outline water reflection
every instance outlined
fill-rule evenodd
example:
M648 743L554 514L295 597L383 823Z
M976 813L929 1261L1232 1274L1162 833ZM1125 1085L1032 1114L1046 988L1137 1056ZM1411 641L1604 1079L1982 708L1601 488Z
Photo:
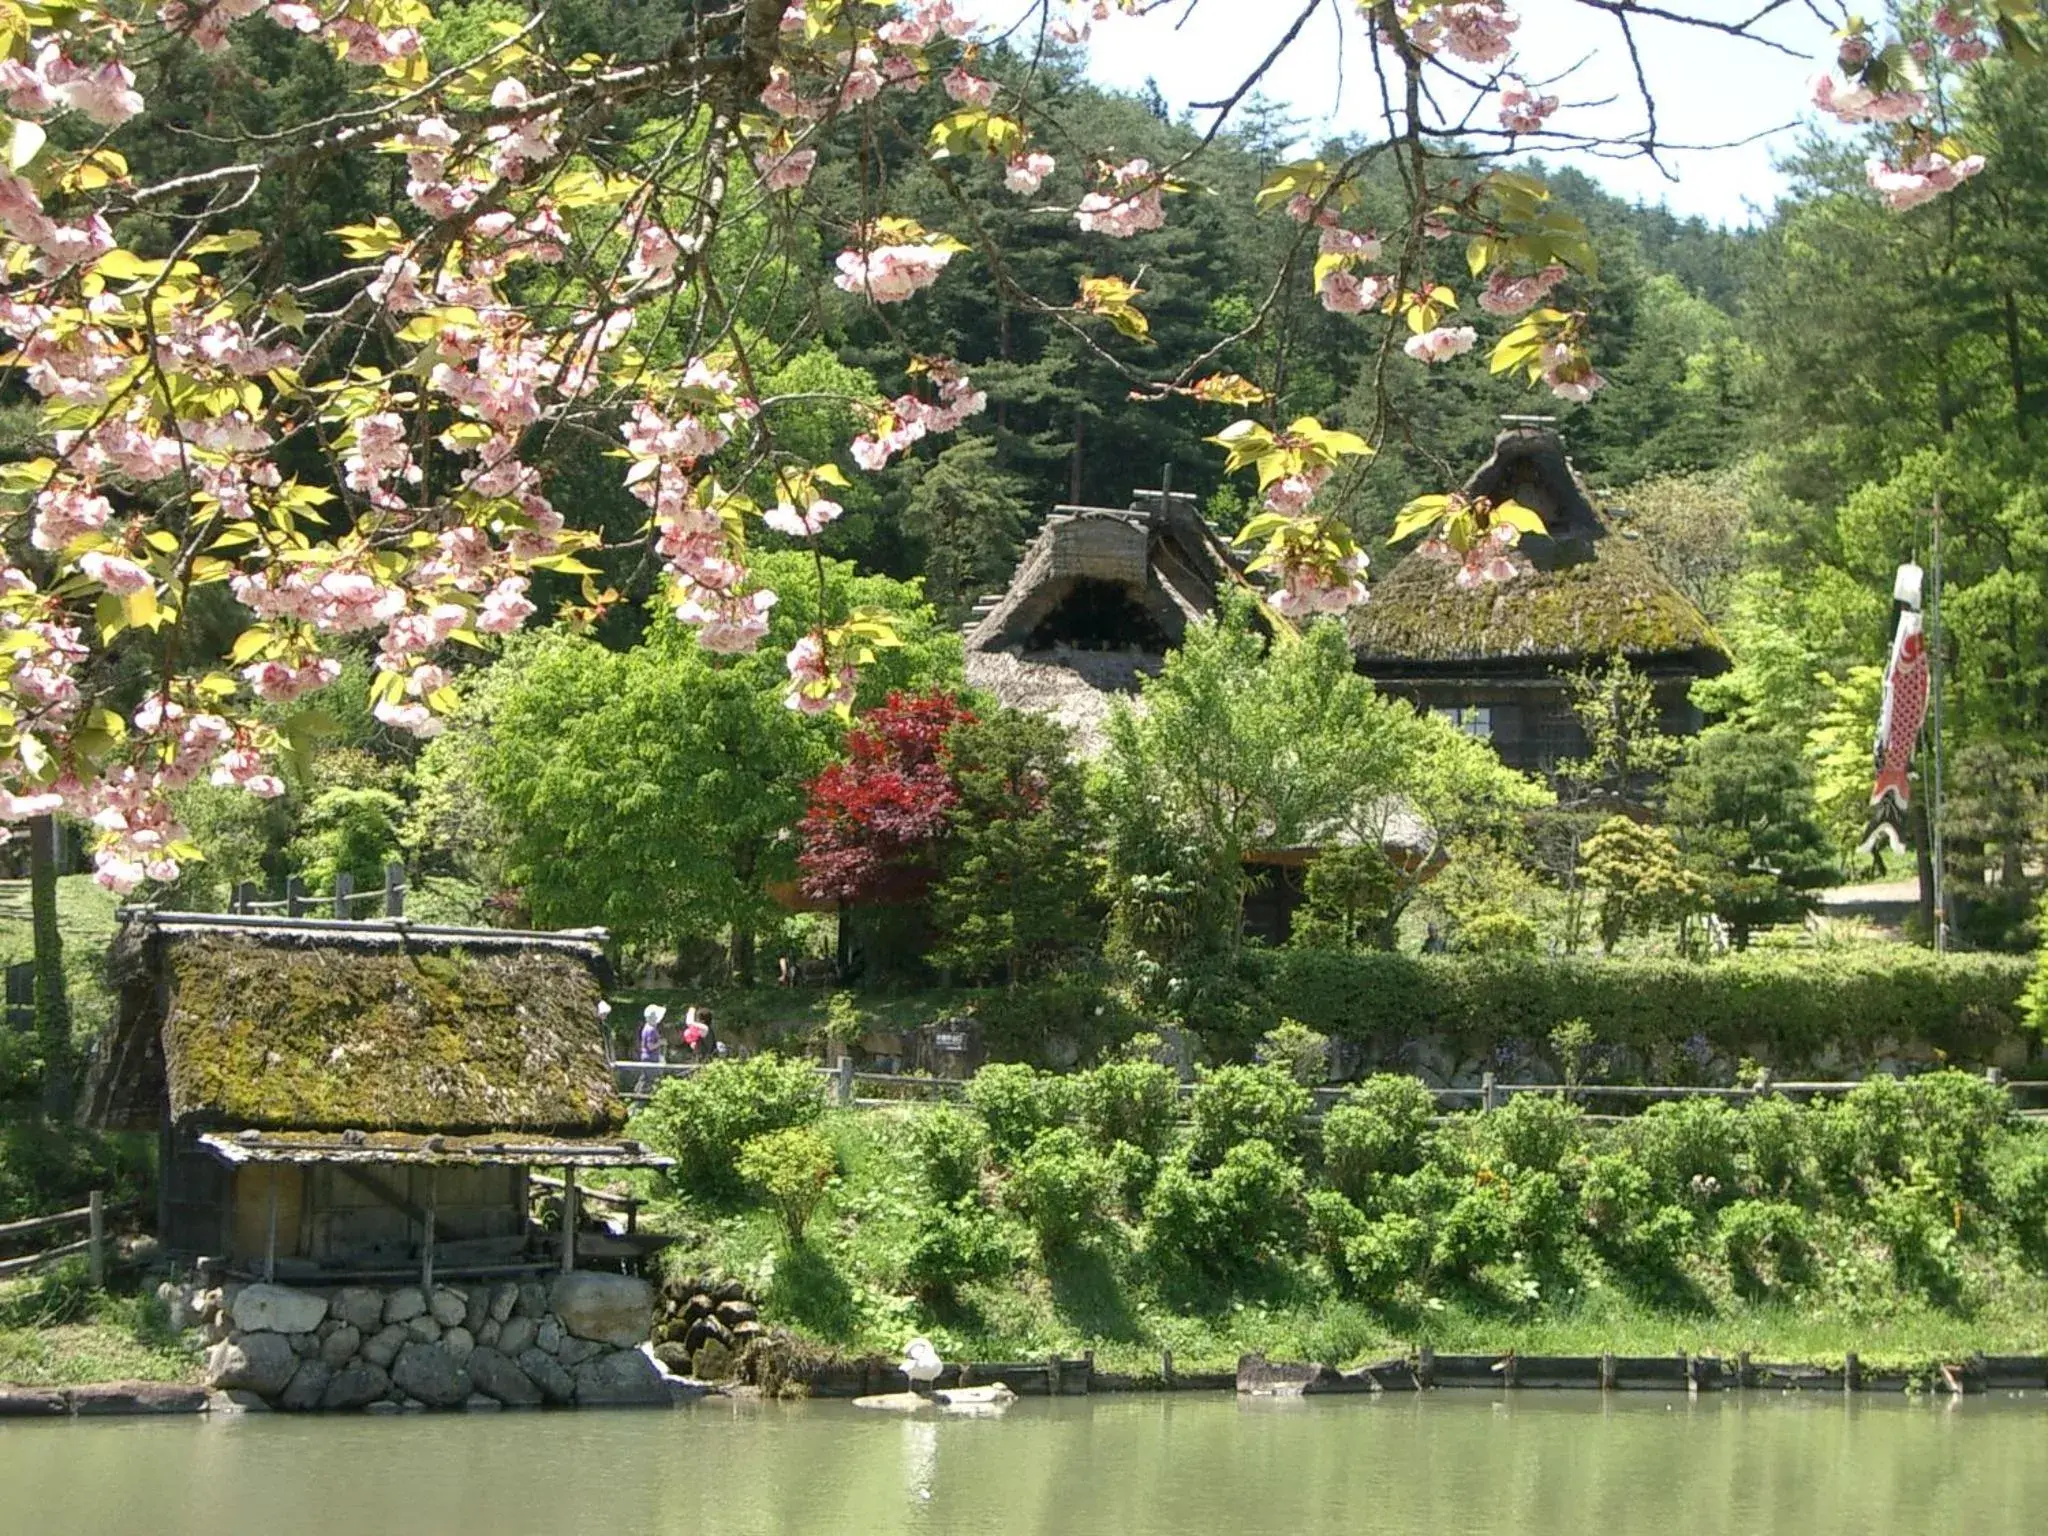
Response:
M1982 1536L2038 1531L2048 1499L2048 1398L1921 1402L1798 1396L1472 1395L1447 1393L1285 1403L1170 1397L1021 1402L1003 1419L908 1420L836 1406L708 1402L688 1411L386 1418L0 1423L0 1530L78 1536L347 1536L384 1531L459 1536L598 1531L617 1536L944 1532L951 1536L1193 1536L1218 1531L1327 1536L1364 1529L1401 1536L1509 1531L1540 1536L1906 1536L1951 1529Z

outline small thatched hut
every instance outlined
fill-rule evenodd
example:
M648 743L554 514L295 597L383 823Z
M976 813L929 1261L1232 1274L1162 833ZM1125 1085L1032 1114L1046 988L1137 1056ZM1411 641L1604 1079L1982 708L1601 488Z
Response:
M223 1256L235 1267L298 1280L440 1266L449 1274L564 1260L562 1241L529 1221L529 1170L542 1165L567 1171L663 1164L620 1133L626 1122L599 1010L606 965L595 934L502 933L408 925L128 911L108 962L120 1006L95 1059L86 1117L100 1127L161 1134L159 1237L172 1253Z
M1006 590L980 600L965 627L966 680L1011 707L1049 716L1073 730L1082 755L1099 753L1113 699L1136 695L1142 677L1159 672L1167 652L1179 645L1189 623L1215 612L1222 583L1238 577L1239 567L1226 540L1201 518L1193 496L1139 491L1130 509L1058 506L1026 550Z
M1489 739L1508 766L1542 772L1587 749L1562 674L1621 656L1652 679L1666 729L1683 735L1697 731L1701 722L1687 695L1694 680L1726 670L1730 657L1706 617L1660 572L1641 543L1610 528L1572 467L1554 430L1522 425L1500 433L1493 453L1463 487L1467 495L1522 502L1544 517L1549 536L1526 538L1514 555L1517 579L1468 591L1456 587L1446 566L1414 551L1373 580L1370 600L1352 613L1351 630L1358 667L1386 691L1447 715L1469 732Z

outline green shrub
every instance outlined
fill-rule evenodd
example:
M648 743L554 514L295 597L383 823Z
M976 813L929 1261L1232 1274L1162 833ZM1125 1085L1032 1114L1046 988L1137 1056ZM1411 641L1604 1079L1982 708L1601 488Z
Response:
M1540 1094L1515 1094L1495 1112L1475 1117L1477 1144L1490 1150L1492 1160L1497 1167L1513 1166L1526 1171L1557 1171L1582 1139L1584 1125L1578 1108L1559 1098Z
M1343 1245L1343 1271L1357 1295L1369 1302L1384 1304L1395 1299L1401 1286L1424 1279L1432 1251L1432 1233L1428 1223L1417 1217L1391 1212L1370 1223Z
M969 1203L921 1207L905 1260L905 1284L917 1295L928 1300L952 1297L959 1286L977 1280L997 1278L1010 1271L1016 1256L1005 1238L1002 1224L994 1215Z
M1014 1165L1040 1136L1065 1122L1071 1101L1071 1080L1017 1063L994 1063L981 1068L967 1084L966 1100L983 1118L992 1152L1003 1164Z
M1445 1274L1469 1280L1486 1266L1506 1261L1515 1250L1515 1225L1506 1186L1497 1179L1471 1188L1457 1199L1435 1227L1432 1255L1432 1266Z
M1070 1127L1058 1127L1041 1134L1017 1161L1006 1191L1009 1202L1031 1229L1043 1252L1050 1254L1082 1243L1100 1229L1117 1194L1117 1171L1108 1158L1088 1144L1080 1132Z
M821 1077L810 1063L765 1053L741 1060L718 1059L696 1074L663 1082L634 1124L641 1139L677 1160L672 1176L687 1192L717 1195L735 1194L741 1185L734 1163L744 1143L774 1131L814 1124L824 1111Z
M2002 1213L2021 1254L2037 1268L2048 1268L2048 1132L2030 1128L2006 1137L1989 1172L1995 1208Z
M986 995L977 1002L975 1010L991 1052L1006 1060L1045 1061L1048 1042L1063 1040L1085 1059L1143 1028L1143 1020L1099 982L1086 977L1066 977Z
M1231 1146L1215 1169L1205 1175L1183 1162L1175 1161L1161 1171L1146 1207L1146 1241L1148 1249L1226 1279L1250 1269L1266 1250L1282 1246L1300 1232L1301 1171L1267 1142L1253 1138Z
M1867 1210L1871 1232L1888 1247L1897 1281L1941 1303L1954 1299L1960 1277L1958 1232L1953 1201L1927 1181L1880 1185L1867 1193Z
M1509 1219L1514 1247L1530 1257L1554 1258L1567 1247L1576 1227L1576 1204L1555 1172L1524 1173L1509 1185Z
M1454 935L1453 944L1458 953L1476 955L1536 955L1540 944L1540 934L1534 922L1522 913L1506 910L1494 910L1480 913L1461 924Z
M1331 1184L1355 1201L1367 1203L1372 1185L1383 1177L1412 1173L1424 1158L1436 1098L1422 1081L1406 1075L1380 1074L1354 1086L1323 1118L1322 1143L1325 1173Z
M1917 1137L1916 1158L1926 1168L1940 1192L1961 1200L1978 1199L1988 1191L1987 1156L1994 1140L2013 1117L2008 1092L1977 1074L1948 1070L1911 1077L1906 1085Z
M1333 1275L1344 1274L1344 1247L1352 1239L1361 1235L1372 1222L1366 1213L1338 1190L1318 1187L1306 1194L1305 1207L1310 1236L1328 1264Z
M1746 1184L1762 1197L1784 1199L1805 1196L1812 1181L1808 1165L1812 1147L1812 1112L1788 1099L1775 1096L1750 1101L1738 1117Z
M1581 1222L1596 1246L1617 1269L1661 1282L1679 1273L1696 1228L1694 1213L1680 1206L1659 1203L1654 1179L1638 1160L1626 1152L1600 1152L1589 1160L1580 1187Z
M1298 1145L1301 1121L1313 1104L1312 1096L1281 1067L1267 1066L1227 1066L1201 1073L1190 1101L1189 1161L1198 1169L1218 1167L1233 1144L1254 1140L1262 1141L1286 1156Z
M1329 1037L1288 1017L1261 1038L1255 1050L1255 1060L1260 1064L1277 1066L1287 1071L1295 1081L1305 1087L1314 1088L1327 1082L1329 1074Z
M1817 1159L1828 1182L1840 1192L1869 1194L1876 1186L1919 1178L1927 1180L1933 1193L1953 1201L1980 1199L1987 1190L1986 1163L1990 1147L2011 1114L2008 1095L1978 1076L1957 1071L1943 1071L1903 1080L1879 1076L1864 1081L1837 1105L1819 1113L1813 1123Z
M1120 1142L1157 1157L1166 1150L1178 1121L1179 1079L1170 1067L1147 1060L1112 1060L1072 1078L1072 1101L1082 1128L1103 1151Z
M1834 1050L1856 1063L1872 1063L1889 1041L1912 1041L1938 1049L1953 1062L1988 1064L1999 1046L2033 1040L2018 1011L2031 963L2019 957L1979 954L1936 955L1901 945L1830 951L1754 950L1699 963L1674 957L1618 958L1408 954L1311 950L1247 951L1238 1004L1248 1041L1288 1018L1390 1061L1406 1040L1441 1038L1476 1059L1509 1042L1544 1042L1562 1023L1582 1018L1605 1049L1626 1052L1675 1072L1691 1071L1687 1047L1705 1045L1727 1060L1755 1054L1785 1075Z
M1625 1140L1651 1176L1660 1203L1715 1206L1740 1194L1738 1155L1745 1143L1740 1115L1721 1099L1691 1099L1656 1103L1625 1126Z
M147 1198L151 1188L150 1149L155 1137L109 1135L88 1131L71 1124L50 1124L34 1112L17 1119L0 1115L0 1221L26 1219L84 1205L92 1189L102 1190L110 1201Z
M988 1139L981 1120L951 1104L941 1104L908 1119L904 1134L922 1187L929 1199L941 1205L951 1205L974 1194L978 1190Z
M1733 1283L1739 1292L1755 1299L1779 1287L1799 1284L1808 1271L1811 1250L1810 1215L1799 1207L1784 1201L1742 1199L1732 1202L1719 1215L1716 1234Z
M777 1210L791 1243L799 1243L817 1206L837 1174L837 1156L830 1142L809 1126L795 1126L753 1137L742 1144L735 1164L738 1176Z

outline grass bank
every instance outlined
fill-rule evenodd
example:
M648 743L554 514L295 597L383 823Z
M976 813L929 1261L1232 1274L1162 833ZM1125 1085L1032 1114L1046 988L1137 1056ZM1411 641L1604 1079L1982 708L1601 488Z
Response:
M61 1265L46 1274L0 1285L0 1383L28 1386L70 1386L121 1380L196 1382L201 1375L198 1354L191 1342L170 1329L166 1310L153 1295L123 1296L93 1291L86 1285L82 1263Z
M1828 1364L1853 1350L1871 1367L1913 1367L1981 1352L2048 1354L2048 1133L2007 1119L2003 1102L1958 1073L1872 1086L1840 1106L1681 1104L1618 1127L1593 1125L1556 1101L1438 1121L1392 1078L1369 1084L1314 1132L1301 1130L1285 1073L1235 1067L1210 1075L1183 1120L1141 1065L1122 1063L1060 1079L1009 1066L977 1079L973 1110L823 1111L806 1083L763 1086L772 1068L732 1067L730 1083L668 1088L639 1126L683 1161L650 1217L682 1238L666 1260L677 1274L714 1269L748 1281L769 1322L823 1344L888 1353L923 1332L950 1358L1034 1358L1092 1348L1104 1370L1156 1370L1164 1348L1184 1370L1224 1367L1246 1350L1344 1365L1427 1342L1442 1351L1657 1355L1686 1351ZM791 1236L787 1199L740 1183L716 1161L778 1120L808 1126L829 1146L832 1175L798 1239Z

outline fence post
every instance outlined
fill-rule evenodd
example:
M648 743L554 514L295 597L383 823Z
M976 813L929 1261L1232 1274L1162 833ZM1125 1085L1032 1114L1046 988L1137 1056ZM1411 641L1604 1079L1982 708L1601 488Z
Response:
M837 1065L835 1079L835 1104L841 1108L851 1108L854 1103L854 1060L849 1054L842 1055Z
M579 1191L575 1164L564 1165L564 1185L561 1211L562 1243L560 1261L561 1273L571 1273L575 1267L575 1243L578 1221Z
M288 917L295 918L303 916L307 905L304 882L300 875L291 875L286 881L286 909Z
M1498 1106L1498 1098L1495 1074L1489 1070L1482 1073L1481 1094L1481 1102L1482 1112L1491 1112Z
M2005 1075L2001 1068L1994 1066L1985 1069L1985 1081L1994 1088L2002 1089L2006 1087Z
M346 920L350 915L350 905L349 898L353 893L353 875L347 871L341 871L336 874L334 892L332 902L332 916L338 920Z
M230 907L230 912L245 915L253 914L254 904L257 898L257 887L253 881L244 880L234 885Z
M385 899L384 908L386 917L395 918L404 916L404 866L396 861L385 865Z
M106 1281L105 1227L103 1193L97 1188L89 1193L89 1246L88 1250L89 1284L95 1291L104 1289Z

